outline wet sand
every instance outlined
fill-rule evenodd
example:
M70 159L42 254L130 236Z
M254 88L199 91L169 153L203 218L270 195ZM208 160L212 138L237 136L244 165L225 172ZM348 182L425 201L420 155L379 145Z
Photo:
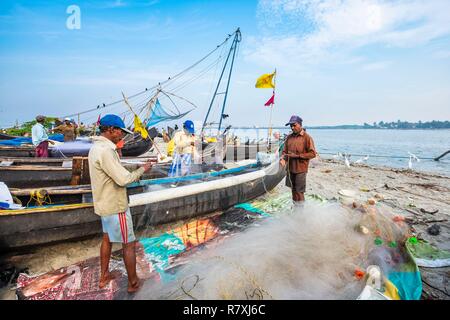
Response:
M353 165L349 168L342 163L334 160L315 160L311 161L307 182L307 194L316 194L329 200L340 198L339 190L352 190L356 195L356 202L365 202L370 199L391 206L395 212L410 219L410 224L413 234L443 249L450 250L450 231L448 219L450 214L450 177L427 173L363 165ZM2 259L18 268L28 268L29 274L36 275L54 270L93 257L98 256L101 238L97 237L91 239L80 241L57 244L39 248L19 256L7 256ZM450 268L421 268L423 283L423 298L430 299L450 299L448 281ZM15 299L14 288L1 288L0 293L0 299ZM433 236L427 232L427 228L434 224L440 225L440 234ZM274 192L289 192L282 181ZM146 232L146 236L160 232L165 227L161 227ZM114 245L113 250L120 249L120 245Z

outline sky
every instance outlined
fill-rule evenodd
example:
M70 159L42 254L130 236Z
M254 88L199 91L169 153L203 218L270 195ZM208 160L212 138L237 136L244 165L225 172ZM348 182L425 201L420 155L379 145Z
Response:
M272 125L283 126L293 113L301 116L306 126L372 123L376 121L411 121L450 120L450 1L446 0L325 0L208 0L101 0L95 1L1 0L0 8L0 128L31 120L38 114L61 117L120 99L122 90L128 96L166 80L205 56L238 28L243 32L233 67L226 105L227 123L237 126L267 126L270 121L270 109L263 104L272 96L272 89L255 89L256 79L263 74L277 71L275 104L272 110ZM188 116L194 121L203 122L232 39L212 55L221 61L215 65L204 65L191 72L191 82L173 92L197 106ZM98 111L82 116L81 121L95 121L100 113L127 111L126 104L119 104L114 109ZM223 95L219 95L212 107L211 121L218 121ZM191 105L179 100L174 105L182 111L187 111ZM174 110L168 99L161 99L162 105ZM226 88L221 84L219 92Z

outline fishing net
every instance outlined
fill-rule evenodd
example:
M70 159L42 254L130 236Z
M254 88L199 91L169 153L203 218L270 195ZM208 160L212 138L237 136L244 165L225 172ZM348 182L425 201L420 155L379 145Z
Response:
M191 110L180 114L174 115L170 115L161 105L159 101L160 100L157 100L154 107L153 106L152 112L146 123L146 127L150 127L155 125L163 121L171 121L176 120L182 118L190 112Z
M259 215L259 219L228 221L217 221L220 230L230 225L240 230L226 241L213 240L202 250L190 255L189 260L183 254L172 257L172 265L162 273L161 281L147 283L145 289L138 294L139 299L354 299L358 297L369 279L365 269L371 266L378 266L382 276L377 290L386 298L419 299L421 291L420 273L411 258L404 249L404 244L409 236L407 224L397 219L387 208L362 205L356 208L342 206L337 203L325 203L319 199L312 200L302 208L291 208L282 212L279 207L290 207L285 193L267 201L261 200L236 206L248 217L250 213ZM272 215L261 209L272 209L278 208L277 215Z

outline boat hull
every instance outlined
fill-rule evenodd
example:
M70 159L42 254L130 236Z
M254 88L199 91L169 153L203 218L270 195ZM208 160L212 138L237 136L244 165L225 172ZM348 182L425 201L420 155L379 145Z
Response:
M92 204L86 203L73 208L69 207L62 209L57 208L38 211L30 211L29 213L9 214L0 213L0 251L6 251L17 248L40 245L57 242L80 239L101 234L101 225L100 218L94 212ZM149 204L137 205L130 208L136 230L142 230L149 226L155 226L191 218L213 212L227 209L237 204L249 201L261 195L274 188L285 176L285 171L280 167L273 174L257 177L252 180L227 186L223 188L200 192L176 198L176 193L174 188L174 198L162 200Z
M147 152L152 148L153 144L151 139L143 139L139 136L135 135L130 141L127 141L122 149L122 155L125 157L137 157ZM35 147L31 145L24 145L20 146L0 146L0 157L35 157ZM85 146L79 148L74 147L73 149L67 148L62 149L62 151L57 147L49 147L49 158L68 158L76 156L88 156L89 150L90 149Z

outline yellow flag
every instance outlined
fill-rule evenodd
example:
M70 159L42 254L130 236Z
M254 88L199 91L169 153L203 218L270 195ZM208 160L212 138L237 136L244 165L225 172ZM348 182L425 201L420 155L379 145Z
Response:
M275 77L275 72L271 74L265 74L258 78L255 87L258 88L275 88L275 86L272 82L274 75Z
M139 132L144 140L145 139L148 137L148 133L146 129L143 125L141 121L138 116L139 115L135 115L134 120L134 132Z

